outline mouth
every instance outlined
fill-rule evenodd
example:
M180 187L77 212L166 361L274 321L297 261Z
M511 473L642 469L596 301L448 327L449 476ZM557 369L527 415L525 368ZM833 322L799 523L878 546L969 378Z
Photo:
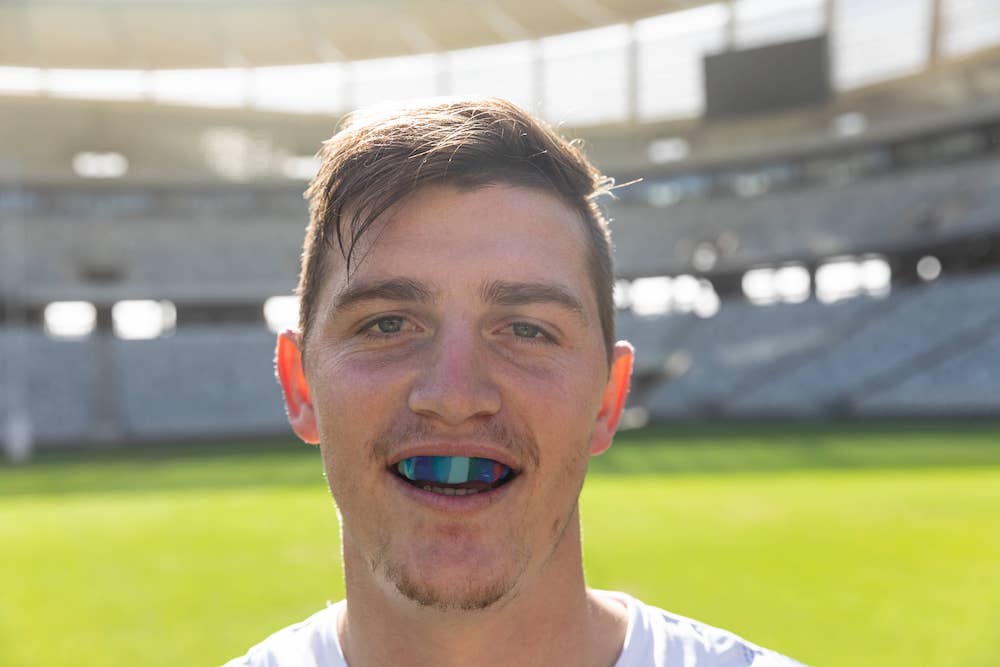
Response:
M389 471L407 483L415 487L438 495L451 496L463 496L491 492L507 484L517 476L517 471L500 462L487 458L456 456L412 456L389 466Z

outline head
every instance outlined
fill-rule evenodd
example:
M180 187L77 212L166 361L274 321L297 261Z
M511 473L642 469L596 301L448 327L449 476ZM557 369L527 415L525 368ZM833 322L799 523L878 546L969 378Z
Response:
M308 193L313 203L300 280L301 330L280 335L276 360L291 425L304 441L320 444L330 488L340 510L349 601L353 590L444 611L488 608L527 589L541 591L579 567L578 499L590 456L608 448L624 403L631 367L631 347L613 340L612 270L607 228L593 199L607 184L578 149L517 108L499 99L444 103L355 118L323 148L324 164Z
M359 260L358 243L370 230L374 221L407 196L425 185L446 183L466 191L492 184L515 185L546 192L560 199L577 214L587 237L587 262L590 284L597 299L602 334L609 363L614 343L613 259L608 223L596 200L600 195L608 193L614 182L589 162L580 147L513 104L498 98L448 101L417 107L399 107L348 116L342 127L321 149L321 168L305 195L310 201L310 222L307 229L297 294L300 300L299 324L304 352L314 318L318 292L331 265L340 262L348 274Z

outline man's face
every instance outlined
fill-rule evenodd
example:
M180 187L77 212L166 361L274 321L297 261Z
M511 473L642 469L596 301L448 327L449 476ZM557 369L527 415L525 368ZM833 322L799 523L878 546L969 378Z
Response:
M595 296L588 276L586 238L577 214L556 197L537 190L501 184L468 191L442 185L425 187L404 200L390 217L378 220L364 238L348 281L342 262L330 270L317 302L299 406L284 371L282 377L293 425L306 440L319 439L330 489L341 513L346 563L366 570L382 589L440 609L483 608L516 592L519 586L546 573L546 565L566 544L567 526L575 537L578 498L590 455L608 447L627 386L628 369L609 374ZM630 357L630 350L620 345L615 358Z

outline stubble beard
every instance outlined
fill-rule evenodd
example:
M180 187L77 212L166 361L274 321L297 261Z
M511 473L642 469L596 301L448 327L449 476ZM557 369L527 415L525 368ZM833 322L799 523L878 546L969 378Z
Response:
M456 582L456 586L435 586L400 559L394 558L390 543L391 536L383 535L379 546L369 558L368 565L373 575L388 582L405 598L423 607L440 611L480 611L489 609L514 595L518 583L528 567L530 556L521 545L527 545L526 536L513 534L507 543L513 551L513 565L485 581ZM527 433L495 420L489 420L479 425L468 439L502 444L522 460L537 467L539 456L538 444ZM377 461L383 460L401 443L429 438L434 432L426 421L418 420L407 424L398 425L376 438L368 450Z
M443 612L460 611L483 611L491 608L510 596L526 567L526 559L518 563L510 575L476 585L471 582L458 590L445 590L429 585L426 580L411 574L406 567L399 563L384 559L378 567L377 575L381 574L405 598L423 607Z

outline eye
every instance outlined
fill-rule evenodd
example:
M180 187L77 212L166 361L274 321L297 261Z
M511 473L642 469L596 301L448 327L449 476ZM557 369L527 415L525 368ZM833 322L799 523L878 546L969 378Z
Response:
M376 337L389 336L400 333L406 325L406 320L401 316L382 316L369 322L363 327L362 333Z
M526 323L519 322L512 325L512 330L515 335L519 337L532 338L536 338L542 335L542 333L539 327Z
M527 342L542 342L549 343L554 342L553 338L543 329L536 325L525 322L516 322L511 325L511 331L515 337L523 339Z

